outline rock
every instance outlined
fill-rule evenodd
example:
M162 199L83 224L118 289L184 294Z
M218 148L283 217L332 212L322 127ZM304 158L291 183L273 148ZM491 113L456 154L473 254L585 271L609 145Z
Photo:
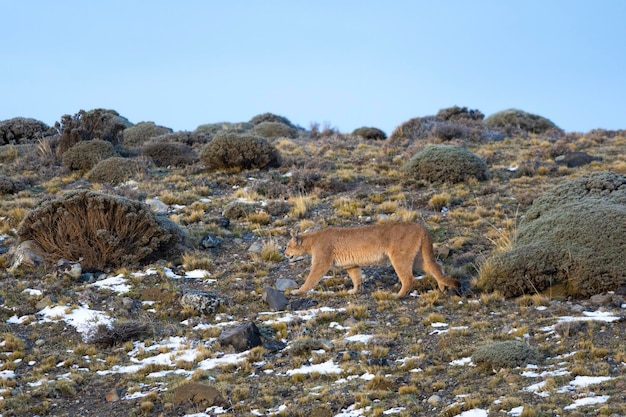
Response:
M205 315L214 315L223 301L220 297L208 292L199 290L188 290L182 295L180 302L183 307L187 307Z
M441 397L435 394L433 395L432 395L427 399L427 403L433 406L434 406L438 405L441 401Z
M262 297L263 301L267 303L272 311L283 311L289 302L287 298L282 291L277 290L270 287L265 287L263 290Z
M602 158L592 156L584 152L577 151L573 152L568 152L555 158L555 162L560 165L565 165L569 168L579 167L590 163L597 160L602 160Z
M20 266L35 267L43 263L45 258L43 249L34 240L26 240L13 249L9 251L9 258L12 259L11 265L8 269L9 273L14 273Z
M217 389L211 386L195 382L191 382L180 386L172 390L173 398L173 402L178 405L190 402L195 405L200 405L204 408L215 406L222 406L226 405L226 402Z
M217 341L223 345L231 345L236 351L240 352L262 345L260 332L256 325L252 322L247 322L226 329L221 333L217 340Z
M277 352L283 350L287 345L284 343L279 341L273 340L264 340L263 343L263 347L267 350L271 352Z
M151 210L157 214L167 214L169 210L169 206L163 202L155 198L151 198L153 199L147 199L143 202L149 206Z
M59 278L68 277L75 280L79 279L82 273L82 268L80 262L75 262L67 260L62 258L57 262L56 269L56 277Z
M590 297L590 299L591 303L595 304L604 305L608 305L612 303L613 298L612 294L597 294Z
M263 243L259 241L252 243L248 249L248 252L253 253L259 253L262 251L263 247Z
M289 304L289 309L293 311L304 310L308 309L317 305L319 303L315 300L310 299L306 299L302 298L304 299L297 299L293 301Z
M105 397L106 402L116 402L120 400L121 389L117 388L112 388L105 396Z
M39 311L43 310L45 308L56 304L58 300L55 296L51 295L47 295L47 296L43 298L36 303L35 308Z
M299 287L299 284L293 280L289 279L278 279L276 282L275 286L277 290L284 291L288 289L294 289Z
M217 225L222 228L227 229L230 225L230 219L226 217L219 217L216 222Z
M206 249L210 249L219 247L223 242L223 241L224 240L217 236L213 235L206 235L201 239L200 244L201 247Z

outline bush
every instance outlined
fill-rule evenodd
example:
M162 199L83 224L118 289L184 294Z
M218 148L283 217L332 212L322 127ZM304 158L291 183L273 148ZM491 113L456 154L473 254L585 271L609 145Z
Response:
M57 132L52 128L51 128L44 123L35 119L29 118L16 117L8 120L0 121L0 145L37 143L38 140L44 137L52 136Z
M97 109L88 111L81 110L73 116L67 115L62 116L61 122L57 122L55 125L61 135L58 151L59 155L61 155L74 145L82 141L86 141L97 139L108 141L115 145L121 143L123 138L123 130L134 125L113 110Z
M599 172L564 181L543 196L535 200L521 223L510 250L495 254L488 259L479 271L479 286L486 291L500 291L506 298L550 290L555 295L578 297L587 297L616 289L626 284L626 242L623 238L626 234L626 176L608 172Z
M0 195L9 194L14 194L25 189L26 185L23 180L15 178L10 177L2 174L0 174Z
M90 140L78 143L63 154L62 159L62 165L71 170L89 170L99 162L103 160L111 157L116 154L111 143L111 142L100 140Z
M201 162L210 170L216 170L233 169L237 170L254 169L262 169L268 167L276 167L280 165L281 161L280 155L276 148L269 143L265 138L251 135L245 135L227 134L225 135L216 137L203 148L200 155Z
M297 131L294 127L278 122L273 122L267 121L258 124L253 127L251 131L252 134L264 137L269 139L284 138L295 138L299 135Z
M547 118L515 109L508 109L492 114L484 120L485 125L494 128L504 128L512 133L523 132L539 134L555 129L560 130L554 123Z
M483 365L496 370L503 368L512 368L529 364L533 364L540 360L541 356L537 351L521 341L505 341L497 342L478 347L472 356L472 361L478 365Z
M249 122L251 124L255 126L262 123L267 122L271 122L280 123L286 125L290 127L295 128L295 127L290 120L283 116L282 116L267 112L267 113L260 114L253 117Z
M479 180L484 180L488 178L488 169L484 161L476 155L462 147L446 145L433 145L426 148L416 154L407 162L403 168L406 174L414 177L417 179L432 182L456 183L465 181L471 178Z
M140 266L158 259L169 257L180 253L185 238L181 229L167 218L155 215L148 207L140 202L102 193L81 190L68 193L55 200L46 202L28 214L22 222L17 231L21 241L33 240L43 249L48 262L55 263L62 258L80 261L83 270L100 270L117 267Z
M464 112L462 108L456 113L449 109L445 109L439 112L440 116L430 116L414 118L407 121L395 128L387 142L392 145L399 145L413 142L419 140L429 140L437 142L456 140L475 142L479 142L489 140L501 140L504 138L503 133L495 129L488 129L480 120L472 119L472 117L479 118L480 114L470 112L479 112L475 110Z
M198 160L198 155L194 152L190 146L182 143L155 142L145 144L142 150L142 154L148 157L156 165L160 167L175 166L183 166L192 164Z
M98 163L87 173L86 178L92 182L116 185L123 183L131 179L144 170L145 165L139 161L121 157L112 157L107 159L103 160Z
M123 145L128 148L139 148L148 140L154 137L168 134L173 132L173 130L163 126L159 126L152 122L140 122L133 126L127 128L123 130Z
M250 123L236 123L222 122L220 123L205 124L197 127L191 134L193 143L200 143L205 144L209 142L214 138L221 135L230 134L242 134L247 132L255 126Z
M440 109L436 116L439 119L446 121L481 121L485 117L483 113L476 109L470 110L466 107L452 106L454 107Z
M351 133L354 135L359 136L365 139L370 140L384 140L388 137L383 130L373 127L361 127L356 129Z

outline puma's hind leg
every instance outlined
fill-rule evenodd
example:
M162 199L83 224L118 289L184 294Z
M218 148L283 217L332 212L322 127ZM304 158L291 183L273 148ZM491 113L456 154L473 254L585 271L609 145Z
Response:
M398 297L405 297L413 288L415 283L415 279L413 275L413 262L410 256L405 253L394 253L389 253L389 258L394 269L401 283L401 288L398 293Z
M353 284L353 288L350 290L348 290L348 294L355 294L359 293L361 289L362 279L360 268L360 267L356 266L358 267L354 267L346 269L347 272L351 279Z
M414 261L414 266L418 267L428 274L435 278L438 284L439 290L444 292L447 285L454 288L460 288L460 282L453 278L449 277L445 274L441 265L436 261L432 245L432 241L429 239L425 239L422 243L421 254L417 254Z

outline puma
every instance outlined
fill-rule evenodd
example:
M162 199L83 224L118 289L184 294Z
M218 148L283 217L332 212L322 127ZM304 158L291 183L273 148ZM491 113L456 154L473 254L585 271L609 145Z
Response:
M306 254L312 254L312 263L310 272L304 284L291 294L303 294L312 289L329 269L333 265L345 268L353 283L353 288L347 293L354 294L360 292L362 280L360 267L379 263L387 257L390 261L402 284L397 296L406 296L414 286L413 269L421 269L435 278L441 291L447 286L457 288L461 285L456 279L446 276L434 256L431 236L423 225L409 222L397 222L346 228L332 227L295 236L288 242L284 255L290 259Z

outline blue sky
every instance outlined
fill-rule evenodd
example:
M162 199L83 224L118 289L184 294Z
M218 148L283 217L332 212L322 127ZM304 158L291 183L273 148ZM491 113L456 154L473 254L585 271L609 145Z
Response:
M547 117L565 130L584 132L595 128L626 129L626 0L592 0L356 1L349 0L285 1L111 1L1 1L0 51L0 120L19 116L36 118L51 125L63 115L96 108L113 108L132 122L151 121L178 130L192 130L202 123L246 121L263 112L277 113L306 128L313 122L327 123L347 133L360 126L376 126L390 133L396 126L413 117L435 114L439 109L456 105L480 110L487 115L507 108L517 108Z

